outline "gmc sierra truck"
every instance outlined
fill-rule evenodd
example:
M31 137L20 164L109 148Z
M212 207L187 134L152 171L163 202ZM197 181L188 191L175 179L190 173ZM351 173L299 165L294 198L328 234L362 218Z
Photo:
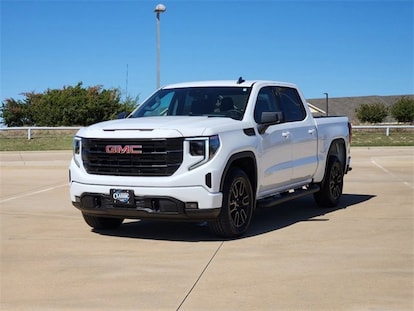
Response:
M331 207L337 205L342 193L344 176L350 169L350 151L351 127L347 117L332 117L314 118L301 92L294 84L269 81L245 81L240 77L237 81L209 81L174 84L160 88L129 115L123 119L102 122L79 130L73 140L73 157L69 168L71 201L74 206L80 210L86 223L96 229L113 229L119 227L125 219L150 219L206 221L214 234L229 238L241 236L248 229L257 206L270 206L312 193L318 206Z

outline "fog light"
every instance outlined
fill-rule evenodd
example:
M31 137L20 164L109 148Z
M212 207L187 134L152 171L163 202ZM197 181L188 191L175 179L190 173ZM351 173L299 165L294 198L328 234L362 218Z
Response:
M186 209L198 209L198 202L186 202L185 205Z

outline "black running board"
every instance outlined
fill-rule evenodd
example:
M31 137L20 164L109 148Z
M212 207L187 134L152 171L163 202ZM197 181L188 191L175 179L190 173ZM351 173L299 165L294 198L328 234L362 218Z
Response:
M313 185L308 188L304 189L304 188L294 190L293 192L285 193L282 195L278 195L262 199L257 201L257 207L264 208L272 207L279 204L289 201L297 199L317 192L321 189L319 185Z

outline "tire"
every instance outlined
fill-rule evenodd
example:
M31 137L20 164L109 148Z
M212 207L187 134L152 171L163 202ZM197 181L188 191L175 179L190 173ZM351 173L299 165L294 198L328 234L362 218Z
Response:
M115 229L119 227L122 223L124 219L120 218L99 217L86 214L82 213L84 219L87 224L91 227L95 229Z
M314 198L317 204L321 207L333 207L337 206L343 190L343 182L344 174L342 165L339 159L335 156L330 156L328 160L327 169L326 169L324 178L321 184L321 189L314 194Z
M255 200L250 180L244 171L238 168L233 168L226 177L223 188L223 202L220 214L217 219L209 222L210 230L215 234L227 238L233 238L241 236L246 231L250 224L255 204Z

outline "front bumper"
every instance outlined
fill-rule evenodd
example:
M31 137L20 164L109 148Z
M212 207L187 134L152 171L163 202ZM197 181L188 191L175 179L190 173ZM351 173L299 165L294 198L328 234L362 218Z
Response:
M72 204L84 213L99 216L139 219L143 218L162 219L199 220L207 220L216 218L219 215L222 202L222 193L211 193L200 187L172 187L164 188L125 187L133 193L132 204L114 204L112 197L110 195L110 189L123 188L122 186L89 185L72 182L70 191L71 195Z

